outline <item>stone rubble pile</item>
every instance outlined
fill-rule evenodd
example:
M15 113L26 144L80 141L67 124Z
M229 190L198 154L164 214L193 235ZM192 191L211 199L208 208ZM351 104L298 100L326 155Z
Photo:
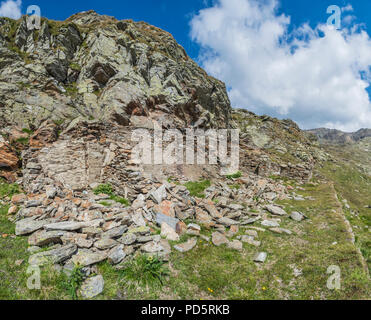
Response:
M225 245L231 249L242 251L244 242L258 248L261 244L257 232L267 227L273 232L291 234L291 231L279 228L281 219L287 215L283 209L272 204L274 200L287 197L284 186L257 177L251 176L236 179L235 183L242 184L239 190L232 190L226 183L218 182L205 191L205 199L191 197L186 187L172 183L158 184L154 182L151 190L144 189L129 207L111 200L109 196L102 194L96 195L92 191L74 192L63 188L59 185L48 185L44 187L45 191L35 194L22 194L13 196L10 212L16 212L15 208L20 207L15 216L17 236L29 236L28 241L32 254L29 259L29 264L42 266L47 263L60 264L66 270L72 270L75 264L84 267L87 274L91 274L93 265L106 260L120 270L126 261L138 253L144 253L168 260L172 249L182 252L186 252L196 247L199 238L211 242L216 246ZM270 205L258 205L252 200L258 196ZM211 239L201 233L201 228L213 230ZM299 221L305 217L299 213L293 213L292 219ZM266 254L260 252L255 261L264 262ZM181 235L189 235L189 240L179 243ZM235 237L241 228L246 228L246 234ZM41 249L48 246L47 252ZM249 227L254 224L261 227ZM170 241L177 242L174 246Z

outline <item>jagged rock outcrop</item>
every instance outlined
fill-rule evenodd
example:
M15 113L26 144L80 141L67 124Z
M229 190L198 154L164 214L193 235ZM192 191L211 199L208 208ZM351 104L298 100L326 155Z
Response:
M232 111L232 125L241 130L240 142L241 148L241 166L261 176L279 176L306 181L310 180L313 174L313 170L316 162L320 162L325 160L329 157L324 151L320 149L318 143L310 139L305 132L301 131L297 124L290 120L280 120L272 118L268 116L258 116L253 113L246 110L238 109Z
M132 116L147 116L163 122L165 126L228 127L231 108L224 84L208 75L191 59L169 33L142 22L134 22L130 20L121 21L89 11L77 14L62 22L43 19L40 30L28 30L25 18L16 21L6 18L0 18L0 119L0 126L18 125L23 128L37 129L45 120L63 121L70 122L77 117L112 121L124 125L129 124Z

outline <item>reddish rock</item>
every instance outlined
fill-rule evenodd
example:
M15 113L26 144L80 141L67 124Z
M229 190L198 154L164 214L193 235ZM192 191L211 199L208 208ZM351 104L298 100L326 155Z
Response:
M13 204L21 204L25 202L26 200L27 202L27 196L24 194L16 194L18 195L14 195L11 200Z
M14 215L13 214L17 213L18 207L14 205L10 207L8 211L9 216L10 215Z
M155 205L154 207L155 211L163 214L170 217L175 218L175 212L173 203L170 201L165 200L159 205Z
M42 148L47 145L54 142L58 139L57 126L54 122L53 122L49 120L41 124L40 128L33 134L30 140L30 146L33 148Z
M177 223L176 228L176 232L180 235L182 235L186 233L187 231L187 225L183 222L181 221Z
M146 203L147 209L150 209L154 207L155 203L151 200L147 200Z
M212 220L211 216L207 213L201 209L200 208L196 208L196 220L203 225L208 228L209 228L215 225L215 224Z
M0 170L4 169L7 171L12 171L18 169L19 160L15 152L9 144L5 142L0 142Z
M85 209L89 209L92 205L92 203L88 201L83 201L81 204L81 208Z

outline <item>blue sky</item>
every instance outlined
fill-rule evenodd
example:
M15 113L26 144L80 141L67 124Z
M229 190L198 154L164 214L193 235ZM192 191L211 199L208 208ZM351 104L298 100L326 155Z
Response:
M42 16L57 20L64 20L75 13L92 9L99 13L114 16L118 19L132 19L136 21L145 21L171 33L193 59L197 61L208 73L222 80L226 83L233 107L246 108L258 114L267 114L281 118L292 118L303 128L326 127L340 129L346 131L354 131L364 127L371 127L371 37L371 0L191 0L185 1L163 0L143 0L139 1L125 0L83 0L79 1L21 0L0 0L2 5L6 1L20 6L23 15L29 5L39 5ZM329 16L326 11L331 4L342 8L342 30L335 30L325 25ZM12 14L13 7L4 8L0 5L0 14Z
M189 25L190 19L200 10L213 4L213 0L189 0L185 1L169 0L143 0L139 1L127 0L81 0L75 1L67 0L61 1L39 0L22 0L22 13L25 13L26 8L30 5L37 5L41 8L42 16L52 19L59 20L64 20L75 13L92 9L99 13L114 16L118 19L132 19L136 21L145 21L163 29L171 33L193 59L197 60L199 51L199 47L189 36L190 29ZM347 1L343 0L282 0L278 11L290 15L294 26L298 26L305 22L309 22L313 27L318 23L325 23L329 15L326 12L327 6L335 4L341 7L351 3L354 9L355 16L357 16L361 22L371 25L371 0L365 0Z

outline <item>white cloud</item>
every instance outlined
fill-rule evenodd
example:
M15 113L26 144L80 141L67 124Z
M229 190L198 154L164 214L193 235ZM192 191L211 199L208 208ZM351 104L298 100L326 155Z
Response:
M354 9L352 5L350 4L349 4L346 6L341 8L342 10L342 12L350 12L354 11Z
M327 127L350 131L357 130L362 127L371 127L371 103L366 89L371 83L371 39L361 26L354 25L338 31L324 24L320 24L314 30L307 23L289 32L290 17L277 14L277 0L258 1L254 0L217 0L212 7L201 10L191 21L191 37L202 46L201 64L208 72L226 82L233 107L243 107L258 113L294 119L304 128ZM352 11L349 5L345 11Z
M21 9L22 1L20 0L8 0L6 1L2 1L0 4L0 16L7 17L14 19L19 19L21 16Z

